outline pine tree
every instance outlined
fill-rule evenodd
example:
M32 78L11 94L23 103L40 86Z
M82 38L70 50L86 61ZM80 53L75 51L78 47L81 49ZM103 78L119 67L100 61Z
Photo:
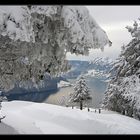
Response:
M5 118L7 116L3 116L1 113L2 105L3 97L1 93L1 90L0 92L0 122L1 124L1 120Z
M84 77L82 76L80 76L77 80L75 86L74 85L74 89L73 93L70 94L70 100L68 100L72 103L79 103L80 105L80 110L84 109L83 108L84 103L86 103L93 98L91 97L90 92L90 91L87 85Z
M2 104L1 106L3 99L1 95L1 91L0 94L0 111L2 107Z
M88 11L85 7L77 6L35 6L30 5L26 6L16 6L0 7L0 89L3 91L7 91L14 88L16 82L22 85L27 81L31 80L37 87L39 81L43 80L45 72L53 76L58 76L70 69L66 56L67 52L73 53L77 55L79 54L84 55L88 55L91 48L99 48L103 49L105 45L110 43L106 34L99 26L90 15Z
M114 64L114 65L111 71L112 71L111 76L111 80L108 86L107 90L105 94L105 97L103 101L103 107L107 108L111 110L119 112L125 115L139 119L140 119L140 72L140 27L138 27L138 23L135 21L133 25L133 27L126 27L131 34L133 38L128 45L122 47L122 49L121 53L119 57Z

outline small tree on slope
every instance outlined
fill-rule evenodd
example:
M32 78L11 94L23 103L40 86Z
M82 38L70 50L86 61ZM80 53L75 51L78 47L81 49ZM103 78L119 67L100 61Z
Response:
M73 93L70 94L70 100L68 100L72 103L80 103L80 110L84 109L83 108L83 104L86 102L87 102L92 99L91 94L90 96L90 91L87 85L84 77L82 76L80 76L77 81L74 87L74 89Z

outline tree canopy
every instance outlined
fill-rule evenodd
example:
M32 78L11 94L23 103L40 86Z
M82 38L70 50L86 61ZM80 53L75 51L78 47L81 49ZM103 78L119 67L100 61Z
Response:
M105 97L103 101L103 106L108 109L116 111L126 115L140 119L140 72L140 27L139 27L137 22L135 21L133 25L133 27L128 26L126 27L131 34L132 36L132 40L126 45L122 46L122 51L119 57L114 64L113 68L112 69L111 80L109 83L108 88L105 94Z
M105 45L111 43L108 38L106 34L95 21L90 15L88 10L84 7L80 6L64 6L58 5L60 6L0 6L0 90L7 91L13 88L16 82L22 85L26 81L30 80L36 85L44 78L44 74L47 73L53 76L57 76L70 69L70 67L66 58L66 54L67 52L84 55L88 55L89 49L94 48L99 48L103 49Z

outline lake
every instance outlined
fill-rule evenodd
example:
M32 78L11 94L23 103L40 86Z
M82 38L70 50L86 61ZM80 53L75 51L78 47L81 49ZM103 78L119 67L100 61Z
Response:
M40 102L58 105L65 106L66 106L67 102L69 98L69 94L74 91L72 86L70 87L66 87L60 88L56 90L52 90L44 92L38 92L18 94L11 94L8 96L8 100L20 100L27 101ZM104 96L104 93L106 89L107 84L105 82L98 79L96 78L90 77L86 79L88 85L90 89L92 97L91 107L95 108L99 108L101 104L102 100ZM75 83L75 79L68 79L69 82L74 85Z

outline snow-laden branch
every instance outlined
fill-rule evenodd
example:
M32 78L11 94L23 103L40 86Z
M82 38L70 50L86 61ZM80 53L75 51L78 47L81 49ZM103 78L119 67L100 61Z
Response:
M99 26L90 15L88 11L85 7L77 6L15 6L0 6L0 88L3 90L9 90L13 88L16 82L22 83L25 81L32 80L36 84L44 78L44 73L48 73L53 76L56 76L66 71L70 68L66 59L66 53L69 52L77 54L88 55L89 49L94 48L99 48L103 49L105 45L110 43L106 34Z

